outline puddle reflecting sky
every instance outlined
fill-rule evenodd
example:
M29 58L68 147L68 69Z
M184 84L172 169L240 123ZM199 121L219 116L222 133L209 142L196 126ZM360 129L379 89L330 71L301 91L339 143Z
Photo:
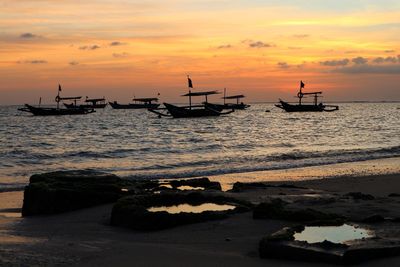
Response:
M236 207L232 205L221 204L209 203L204 203L200 205L180 204L181 205L168 206L154 207L148 208L148 211L152 212L156 212L165 211L171 214L184 213L200 213L206 211L223 211L232 210Z
M205 188L203 187L196 187L184 185L182 186L177 187L178 190L205 190Z
M357 228L351 225L345 224L341 226L306 226L303 231L294 235L296 241L306 241L309 243L315 243L322 242L325 240L335 243L344 243L348 241L357 240L359 239L373 237L370 231L366 229L361 228Z

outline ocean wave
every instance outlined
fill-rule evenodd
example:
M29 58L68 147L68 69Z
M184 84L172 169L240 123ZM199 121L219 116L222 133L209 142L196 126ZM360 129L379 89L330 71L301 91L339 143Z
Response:
M356 149L354 150L341 150L318 152L297 152L278 155L268 156L229 158L206 160L180 162L179 164L146 166L146 168L124 169L118 171L132 171L135 173L127 176L129 178L141 179L172 178L182 178L225 174L273 170L280 170L304 167L327 165L341 163L353 162L389 158L400 157L400 145L386 148L377 148L365 150ZM167 173L161 170L168 169Z

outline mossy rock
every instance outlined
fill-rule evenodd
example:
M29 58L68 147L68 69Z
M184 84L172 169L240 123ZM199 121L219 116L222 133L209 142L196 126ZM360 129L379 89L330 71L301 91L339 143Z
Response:
M248 211L250 208L251 204L247 202L224 196L220 194L207 194L198 192L182 193L167 193L148 195L130 196L120 199L114 206L112 210L111 225L126 227L138 230L159 230L173 227L181 225L213 220L223 219L234 213ZM205 211L201 213L186 213L186 212L171 214L165 211L155 212L148 211L149 207L170 206L182 204L199 205L204 203L227 204L234 205L236 209L223 211Z
M273 184L262 182L253 182L249 183L235 182L232 187L231 192L243 192L249 190L261 189L270 188L280 188L299 189L308 189L303 187L297 186L290 184Z
M112 174L89 171L62 171L33 175L30 179L30 184L25 187L24 196L24 201L21 215L26 216L44 214L51 214L75 210L81 208L85 208L101 204L114 202L118 199L127 194L120 189L133 184Z
M265 202L261 203L254 208L253 213L253 219L270 219L285 220L299 222L317 222L324 225L336 225L340 224L344 222L344 217L336 214L330 213L326 213L316 210L308 208L306 209L302 209L290 208L288 204L282 200L278 198L279 199L273 199L269 202Z

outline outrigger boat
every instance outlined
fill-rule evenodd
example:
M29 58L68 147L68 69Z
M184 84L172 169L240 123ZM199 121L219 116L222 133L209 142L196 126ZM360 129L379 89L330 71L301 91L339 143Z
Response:
M237 109L242 110L246 109L250 107L250 105L246 104L242 103L244 102L239 103L239 100L243 98L245 98L245 96L241 94L242 95L238 95L226 96L226 87L224 90L224 96L222 99L224 100L224 104L222 105L218 105L222 107L222 109ZM236 103L226 103L226 100L233 100L231 99L236 99Z
M64 100L76 100L79 98L75 97L60 97L61 86L59 84L58 94L55 99L57 103L57 107L56 108L52 108L40 107L40 102L38 107L33 106L25 103L25 107L17 109L25 112L29 112L36 116L49 116L70 115L82 115L92 113L96 111L94 109L82 108L79 107L75 108L62 109L59 107L59 103Z
M86 104L77 105L76 101L82 98L80 97L73 97L66 99L67 98L63 98L63 100L72 100L75 102L70 104L64 103L65 107L69 109L79 108L94 109L100 109L105 108L107 104L104 97L102 98L98 98L90 99L87 97L86 96L85 102Z
M158 98L135 98L133 99L134 103L124 104L120 104L116 102L118 101L110 102L109 103L113 109L154 109L159 107L161 105L157 103L152 103L154 100L154 102L158 102Z
M286 111L287 112L320 112L324 111L328 112L335 111L339 109L339 107L335 105L326 105L322 103L318 103L318 97L321 97L322 92L308 92L306 93L302 92L302 88L303 89L305 85L301 80L300 82L300 88L298 93L297 96L299 100L298 104L291 104L280 99L280 104L276 104L275 106L280 108ZM314 99L314 103L312 104L302 104L302 98L307 95L311 95Z
M208 103L208 96L211 95L218 94L218 91L191 92L191 88L193 88L192 81L188 76L188 83L189 93L182 95L189 98L189 106L178 106L171 104L167 103L163 103L166 108L148 109L148 110L156 114L160 117L163 116L167 117L180 118L190 118L197 117L216 116L225 115L233 112L234 110L227 112L221 112L222 108L214 104ZM205 102L200 105L192 105L192 97L196 96L205 96Z

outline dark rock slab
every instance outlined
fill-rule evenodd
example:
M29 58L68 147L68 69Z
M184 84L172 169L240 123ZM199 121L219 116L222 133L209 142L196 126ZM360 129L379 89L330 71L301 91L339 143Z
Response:
M114 202L127 193L121 190L121 189L132 184L131 182L122 179L112 174L90 171L60 171L41 174L37 174L30 177L30 181L29 185L25 187L22 214L24 216L59 213L102 204Z
M375 223L384 222L385 220L385 219L382 215L376 214L369 216L363 219L362 222L367 223Z
M181 225L213 220L223 219L234 213L248 211L251 204L218 194L209 194L198 192L194 192L186 193L182 192L178 193L169 192L159 194L130 196L120 199L114 206L112 210L111 225L126 227L138 230L159 230L173 227ZM183 213L171 214L165 211L159 212L151 212L147 209L151 207L170 206L182 204L199 205L205 203L228 204L236 206L234 210L220 211L207 211L200 213Z
M272 258L297 261L314 262L321 262L339 264L345 265L361 263L373 259L400 255L400 244L399 240L389 240L382 238L373 238L346 244L338 244L327 241L312 244L302 241L295 241L293 235L298 229L286 227L277 232L263 238L259 244L259 254L261 258Z
M344 223L344 217L336 214L323 212L309 208L304 209L298 208L289 208L286 202L278 198L276 199L272 199L268 202L261 203L254 208L253 213L253 219L275 219L292 221L301 222L318 222L318 224L329 225L336 225Z
M352 199L361 200L374 200L375 198L375 197L369 194L365 194L360 192L351 192L346 194L343 196L354 198Z
M231 191L232 192L243 192L249 190L261 189L268 188L280 188L299 189L306 189L308 188L293 185L291 184L280 184L276 185L268 183L260 182L245 183L239 182L237 182L233 184Z

